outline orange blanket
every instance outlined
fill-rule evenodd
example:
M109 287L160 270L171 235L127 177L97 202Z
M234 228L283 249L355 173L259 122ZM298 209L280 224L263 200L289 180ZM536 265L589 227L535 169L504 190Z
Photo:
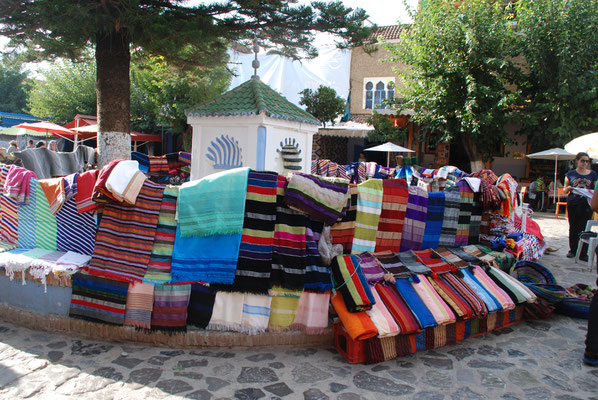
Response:
M39 182L49 203L50 211L52 214L56 214L59 211L66 200L64 185L64 181L62 177L58 178L42 179Z
M374 324L365 311L362 311L353 313L349 312L340 293L336 293L331 299L332 304L349 336L354 340L365 340L376 336L378 332Z

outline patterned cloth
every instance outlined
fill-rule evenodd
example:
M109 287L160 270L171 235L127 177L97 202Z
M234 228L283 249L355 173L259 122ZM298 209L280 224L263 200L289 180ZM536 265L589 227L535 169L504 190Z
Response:
M501 305L493 295L479 282L469 269L464 269L460 271L463 276L462 279L465 284L483 301L487 308L489 313L496 312L502 309Z
M271 307L268 325L268 331L273 332L279 332L288 329L294 321L296 316L302 292L298 291L294 293L282 296L275 296L271 297Z
M157 329L169 331L179 331L186 332L187 314L191 290L191 284L183 285L163 285L154 287L154 301L151 322L152 329Z
M306 229L306 249L307 253L306 264L306 270L304 278L304 289L316 292L329 292L332 288L332 284L330 276L330 269L324 263L319 251L318 244L321 238L325 223L309 220Z
M6 177L4 181L3 190L4 195L10 198L18 204L29 204L30 188L31 179L35 179L37 178L35 173L25 168L13 165L8 168Z
M377 258L381 265L384 271L391 274L396 278L406 278L412 274L409 270L393 252L389 251L383 252L377 252L372 254Z
M4 195L3 190L7 175L9 170L9 166L5 165L1 167L0 178L0 188L2 192L0 194L0 236L4 241L15 245L18 241L18 229L17 206L15 201Z
M50 212L50 205L43 194L39 181L32 181L32 185L35 185L35 189L37 193L37 197L35 205L36 219L36 247L51 250L56 250L57 246L57 223L56 216Z
M365 311L371 308L374 301L366 279L360 267L358 258L354 255L335 256L330 266L336 290L341 293L347 309L351 312Z
M92 213L78 213L75 200L72 198L67 201L56 215L57 229L57 241L56 246L59 251L71 251L87 255L92 255L95 243L95 238L97 226L96 219Z
M504 290L494 283L494 282L482 268L477 266L472 270L473 274L480 284L490 293L491 293L498 302L503 310L510 310L515 308L515 304Z
M375 252L377 231L382 208L383 194L383 189L382 180L376 179L370 179L358 185L358 189L357 210L354 237L352 247L352 253L357 254L368 251Z
M308 334L321 334L328 328L330 293L316 293L304 291L301 295L297 309L295 320L289 329L303 331Z
M128 282L141 281L146 271L153 245L164 190L164 186L146 180L138 197L137 203L133 206L125 204L106 204L97 234L95 248L88 269L90 274L107 277Z
M457 316L457 317L465 319L471 319L475 317L474 312L470 305L461 296L444 278L443 280L444 275L436 277L426 277L435 290L452 309Z
M64 181L62 177L58 178L55 178L38 180L38 182L43 191L44 194L49 203L49 209L52 214L56 214L60 209L64 203L66 199L65 191L64 186Z
M438 247L442 230L445 208L445 192L430 192L428 195L428 206L426 218L426 222L423 241L420 249L426 249Z
M37 185L34 183L30 185L31 189L29 193L29 200L28 204L20 205L16 207L18 220L18 229L17 233L18 237L18 247L31 249L36 247L36 232L37 220L36 213L37 191Z
M375 302L371 310L366 311L366 312L378 330L378 337L389 337L394 336L400 333L400 329L392 316L384 304L376 290L373 288L370 289L375 300Z
M409 196L408 187L406 181L399 179L387 179L382 181L383 185L383 191L382 208L378 225L378 230L376 236L376 243L375 252L387 250L397 252L400 248L406 210Z
M70 317L81 317L87 319L120 325L124 324L128 285L127 283L113 280L97 276L93 276L80 272L73 275L72 282L72 290L71 303L69 313Z
M454 289L469 305L473 311L476 318L483 318L487 315L488 311L487 307L483 300L460 278L455 274L452 273L442 274L441 279L443 279L454 288Z
M359 260L359 264L361 271L368 283L372 283L379 282L384 280L384 271L376 258L371 254L367 252L354 256Z
M416 333L420 331L420 325L407 304L398 291L395 285L389 284L376 284L375 288L384 304L398 325L402 335L406 335Z
M191 287L190 299L189 303L187 324L196 326L203 329L207 327L211 318L216 295L216 291L211 287L201 284L192 284Z
M465 180L461 180L457 185L460 192L460 204L457 231L454 242L454 246L458 247L467 245L469 237L469 229L471 218L473 199L473 192Z
M357 211L358 187L354 184L350 184L350 197L343 218L331 227L332 244L342 244L344 254L351 254L353 240L354 236Z
M154 285L138 282L129 284L126 303L124 325L128 325L140 328L151 329L151 318L153 306Z
M245 206L245 215L233 289L240 292L248 292L266 294L270 286L270 279L272 268L272 250L276 219L277 172L263 172L249 171Z
M79 213L89 212L93 211L97 208L97 204L92 199L93 190L98 177L99 171L97 170L90 170L78 175L76 179L77 185L77 192L75 195L75 200L77 205L77 209Z
M469 263L462 259L453 252L452 249L461 249L459 248L451 248L451 250L443 247L440 247L433 250L434 253L444 261L449 264L454 271L457 268L464 268L469 266ZM462 252L466 254L468 253Z
M168 186L164 189L157 225L156 232L147 268L143 280L144 282L159 285L167 283L171 280L170 274L172 259L172 255L176 233L176 207L179 189L178 187Z
M451 188L445 189L445 209L442 228L439 243L440 246L452 247L455 246L455 238L457 234L461 196L458 188Z
M349 183L347 180L335 178L327 178L301 173L294 173L291 176L285 189L285 203L290 207L306 213L314 220L323 222L328 225L333 225L342 215L343 208L346 206Z
M59 251L53 251L33 260L30 265L28 270L31 276L36 279L39 279L44 287L44 293L48 292L47 291L47 281L46 276L52 271L52 267L54 266L58 259L65 255L65 252Z
M473 195L472 209L471 216L469 231L469 235L468 244L475 244L479 243L479 238L482 220L483 207L482 196L482 192L475 192Z
M418 260L425 265L431 270L433 274L441 274L449 272L452 270L451 266L445 261L441 258L431 249L424 250L414 251L414 254L416 254Z
M398 254L398 257L401 261L411 273L416 274L432 274L431 270L419 260L417 256L413 250L407 250L409 251L402 252Z
M418 281L410 282L414 289L433 315L438 325L444 325L456 322L456 317L452 310L434 289L428 280L425 276L420 276Z
M411 186L409 189L409 197L404 225L403 235L401 241L401 251L414 250L420 249L424 239L428 201L428 192L418 187Z

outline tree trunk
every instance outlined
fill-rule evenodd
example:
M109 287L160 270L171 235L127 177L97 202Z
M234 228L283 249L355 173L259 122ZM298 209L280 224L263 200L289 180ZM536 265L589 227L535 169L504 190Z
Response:
M471 172L476 172L482 170L484 167L481 154L477 153L476 145L468 134L461 134L462 143L470 161Z
M98 33L96 37L96 56L97 78L96 84L97 102L97 112L99 128L97 141L98 147L98 167L100 168L115 159L130 159L131 146L130 131L130 78L129 74L130 64L130 39L127 31L122 29L118 31L114 30L108 34Z

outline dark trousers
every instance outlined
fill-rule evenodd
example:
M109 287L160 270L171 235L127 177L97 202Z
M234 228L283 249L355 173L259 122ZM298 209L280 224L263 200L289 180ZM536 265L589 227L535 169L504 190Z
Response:
M586 339L585 343L586 347L586 352L591 354L592 357L598 357L598 295L595 295L592 299L589 312L588 327Z
M585 201L575 204L567 203L567 207L569 226L569 245L571 253L576 253L579 240L579 234L585 230L587 221L591 219L592 215L592 211L587 201Z

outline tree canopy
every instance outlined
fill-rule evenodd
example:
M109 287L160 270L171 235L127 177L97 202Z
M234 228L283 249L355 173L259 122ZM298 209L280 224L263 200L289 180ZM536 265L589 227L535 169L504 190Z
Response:
M226 63L226 48L231 43L257 38L262 47L276 46L280 52L293 57L316 55L313 43L315 31L328 32L339 36L339 45L344 46L359 44L369 36L371 30L361 26L367 15L363 10L344 7L340 1L329 3L316 1L309 5L299 5L293 0L239 0L186 6L184 2L172 0L77 0L14 0L4 2L0 12L0 33L9 37L11 46L27 48L31 57L45 59L60 57L75 59L81 56L81 49L88 45L94 46L97 70L97 84L98 114L100 129L99 151L101 165L116 157L129 157L130 143L128 136L130 121L130 89L129 72L132 49L142 49L154 56L161 56L183 68L188 66L209 68Z
M317 119L325 126L327 122L334 125L334 121L339 115L343 114L345 107L345 102L341 97L337 96L336 92L333 88L322 85L320 85L317 90L305 89L298 93L301 95L300 104L306 106L306 111L313 115Z
M516 53L511 32L510 14L503 8L502 3L488 0L465 0L458 2L451 0L427 0L424 7L414 16L413 26L404 32L399 43L385 44L391 52L391 61L400 61L410 67L395 71L406 86L398 89L399 108L415 110L413 119L426 129L440 133L439 140L447 141L460 136L472 163L472 169L480 168L483 154L489 154L506 136L504 127L510 118L510 111L517 102L517 92L510 90L517 74L513 59Z
M0 111L12 113L21 113L26 112L26 97L27 95L26 90L27 72L22 69L20 64L12 61L8 58L3 58L0 62Z

